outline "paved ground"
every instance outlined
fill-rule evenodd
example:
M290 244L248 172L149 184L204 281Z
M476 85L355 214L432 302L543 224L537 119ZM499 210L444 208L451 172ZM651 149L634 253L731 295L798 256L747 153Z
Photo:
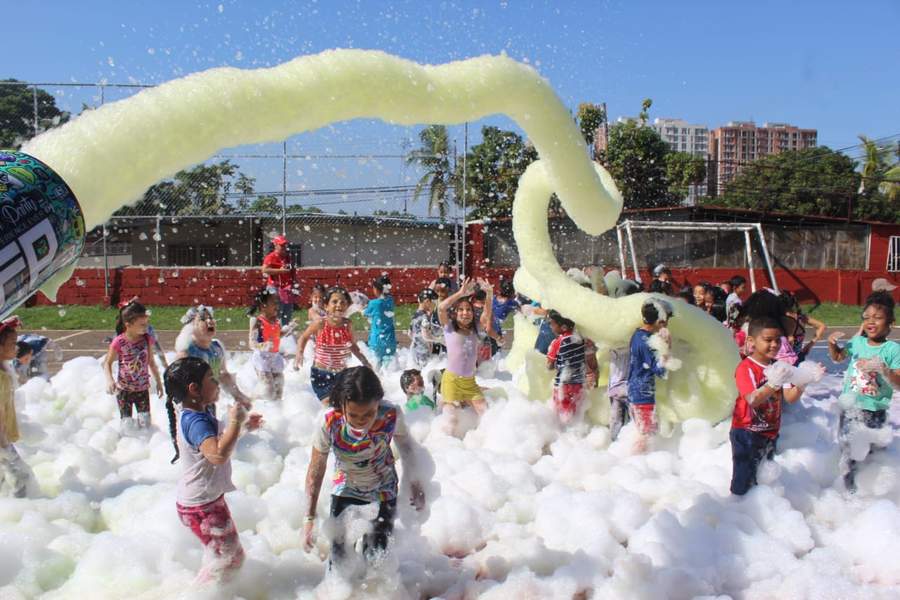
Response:
M53 356L48 364L51 374L55 374L61 367L62 362L79 356L101 357L107 352L108 344L103 340L113 333L109 331L87 330L79 331L65 330L53 331L49 330L38 332L55 340L61 349L62 361L57 361ZM247 348L247 333L242 331L220 331L217 336L230 352L240 351ZM172 350L178 331L157 331L163 348L167 351ZM856 332L857 327L831 327L829 331L843 331L847 339ZM398 331L397 336L400 346L406 346L409 342L409 338L405 331ZM900 330L895 329L892 338L900 341ZM357 331L356 338L365 341L365 333ZM507 347L512 341L512 332L506 336ZM816 348L825 348L827 344L823 341L818 344Z

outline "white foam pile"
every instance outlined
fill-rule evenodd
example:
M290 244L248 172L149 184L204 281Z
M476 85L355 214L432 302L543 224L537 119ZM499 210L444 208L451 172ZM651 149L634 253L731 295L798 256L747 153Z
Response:
M896 598L900 592L900 437L887 431L878 442L888 445L864 461L858 477L859 494L851 498L837 490L839 450L835 442L839 381L833 374L809 388L800 405L788 408L775 462L761 468L759 486L741 499L728 496L731 467L727 423L687 420L645 456L631 456L632 425L611 445L606 427L561 432L547 405L526 400L501 368L486 384L505 389L508 399L496 399L479 424L460 439L444 435L441 419L421 410L408 416L414 436L427 448L435 464L426 513L417 514L402 503L391 559L360 583L325 578L323 559L300 549L305 475L318 405L309 387L307 372L288 371L284 403L257 402L267 421L263 431L242 437L233 461L236 490L227 497L249 558L233 583L224 589L189 593L185 597L293 598L298 597L361 598L571 598L580 591L594 598L683 598L725 596L737 598ZM174 506L178 465L169 465L172 452L162 401L153 400L153 429L147 434L121 435L114 399L104 393L104 377L96 359L76 358L48 383L35 378L16 393L23 439L16 445L37 476L43 494L39 499L0 499L0 598L171 598L188 591L201 557L201 545L179 521ZM252 389L256 377L240 352L231 358L243 389ZM383 377L389 400L402 405L398 369ZM317 513L327 515L328 478ZM319 535L320 551L327 551L326 535Z

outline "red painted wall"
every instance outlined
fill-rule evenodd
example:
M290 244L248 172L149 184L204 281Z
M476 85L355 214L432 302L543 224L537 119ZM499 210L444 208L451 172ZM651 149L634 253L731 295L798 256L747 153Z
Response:
M179 268L127 267L110 270L110 296L104 294L104 274L102 269L77 269L72 277L60 290L55 304L106 305L115 304L118 300L139 296L142 302L151 305L189 305L199 303L207 303L217 306L247 306L252 294L264 284L265 280L257 268L210 268L188 267ZM298 269L297 276L304 298L314 283L321 283L326 286L341 285L350 290L358 290L372 296L371 281L386 272L392 278L393 292L398 302L414 302L417 293L436 277L436 267L407 268L310 268ZM32 302L37 304L54 304L39 292Z
M56 304L112 305L120 299L138 296L149 305L188 305L201 302L222 306L243 306L248 304L251 294L265 282L257 268L209 268L189 267L179 268L127 267L110 270L110 297L104 294L104 274L102 269L77 269L72 278L60 290ZM893 296L900 302L900 273L889 273L885 270L890 235L900 235L900 226L872 224L871 229L869 271L805 270L775 269L779 288L794 292L802 302L838 302L848 304L861 304L871 290L872 281L883 277L898 287ZM371 295L370 285L372 280L383 273L388 273L392 279L395 296L399 302L414 302L416 294L436 276L436 268L432 266L404 268L304 268L297 271L304 296L316 281L327 286L336 284ZM484 238L481 224L470 224L467 228L466 272L471 276L487 277L493 281L514 275L513 268L492 268L484 262ZM736 274L747 275L747 269L673 269L673 277L677 285L694 284L703 281L718 283ZM757 268L754 272L758 286L770 285L766 271ZM52 304L39 292L32 302L40 304ZM649 272L642 272L643 281L649 282L652 278Z

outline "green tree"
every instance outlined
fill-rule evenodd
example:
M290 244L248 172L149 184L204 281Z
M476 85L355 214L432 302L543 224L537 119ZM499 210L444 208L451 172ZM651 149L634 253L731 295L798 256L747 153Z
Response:
M873 193L879 186L887 172L889 167L888 163L891 152L890 148L878 145L875 141L870 139L863 135L859 135L865 158L861 169L862 179L860 193L864 195Z
M237 206L240 211L247 211L251 203L250 197L254 194L255 188L255 178L248 176L243 173L239 173L234 185L235 190L241 194L241 195L237 203Z
M670 149L656 131L645 125L648 118L648 111L652 102L648 99L643 102L641 114L638 121L630 120L623 123L617 123L610 128L607 151L600 152L597 158L610 172L623 196L625 208L646 208L664 206L671 204L667 179L667 167L666 156Z
M726 187L724 195L711 201L728 206L805 215L817 215L894 221L900 214L875 193L869 197L859 193L861 177L853 160L845 155L823 146L766 156L746 166Z
M60 110L56 105L55 98L43 89L37 88L37 111L38 115L37 130L35 132L34 107L34 90L23 83L19 85L6 85L10 83L20 83L14 79L6 79L0 87L0 149L18 149L26 141L37 134L66 122L70 117L69 113Z
M396 218L401 218L411 220L416 220L415 215L405 212L398 210L389 210L379 209L372 212L373 216L382 216Z
M669 152L665 157L667 182L671 200L676 203L680 202L688 196L690 186L702 183L706 176L706 163L703 157L685 152Z
M241 179L237 166L227 159L210 165L202 164L175 174L173 178L151 186L137 204L131 207L126 207L116 212L116 216L129 215L156 215L171 216L195 214L208 215L227 214L234 208L227 198L237 181L240 181L242 194L246 193L249 178Z
M593 147L597 130L606 121L607 117L606 113L602 105L587 103L582 103L578 105L577 117L577 121L583 137L593 153Z
M482 129L482 142L472 147L466 157L466 205L475 209L469 215L476 218L509 216L520 177L530 163L537 159L537 151L517 133L485 125ZM457 197L462 199L462 164L458 164L457 174L455 181L457 188Z
M416 186L413 195L413 200L418 200L425 190L428 189L428 215L435 209L443 221L446 217L448 200L450 191L453 187L453 171L450 162L448 135L446 127L442 125L430 125L422 130L419 135L421 146L417 149L411 151L406 158L407 164L419 166L425 171Z
M281 204L276 196L268 195L259 195L248 205L248 210L253 213L281 213Z

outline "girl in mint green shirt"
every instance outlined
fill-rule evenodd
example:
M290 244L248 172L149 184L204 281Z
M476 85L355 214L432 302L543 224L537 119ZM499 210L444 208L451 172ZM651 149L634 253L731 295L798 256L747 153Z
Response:
M829 352L834 363L851 358L845 377L842 395L852 397L854 401L852 408L844 410L841 415L839 436L846 470L844 481L849 492L856 492L855 478L856 462L849 457L849 439L854 429L862 426L872 429L882 428L886 423L888 410L895 389L900 389L900 344L887 339L894 321L894 300L888 292L875 292L867 298L863 313L860 334L852 337L846 347L839 347L838 340L842 335L839 331L829 336Z

